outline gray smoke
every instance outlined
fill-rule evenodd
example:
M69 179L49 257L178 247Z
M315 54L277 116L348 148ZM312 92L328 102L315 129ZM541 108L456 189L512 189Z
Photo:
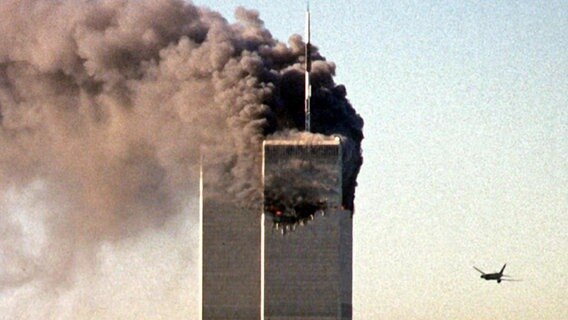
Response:
M237 23L229 23L216 12L177 0L71 0L67 1L5 0L0 5L0 233L0 315L16 319L98 319L183 318L194 312L186 302L195 295L195 282L188 272L195 262L192 218L187 215L196 208L197 164L202 152L210 154L218 179L236 199L245 202L260 199L260 142L267 136L287 129L303 129L303 41L297 34L291 37L287 45L273 38L256 11L236 9ZM348 195L344 202L352 208L355 181L361 162L362 121L346 99L345 87L333 83L334 66L313 49L313 130L322 134L342 134L352 147L344 174Z

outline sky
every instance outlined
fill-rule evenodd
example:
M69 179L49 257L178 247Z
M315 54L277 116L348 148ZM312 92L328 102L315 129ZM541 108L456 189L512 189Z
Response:
M568 95L568 1L500 1L496 3L478 1L311 1L312 41L326 58L337 64L336 82L346 85L349 100L365 120L364 160L356 195L356 214L354 220L354 319L568 319ZM285 42L292 33L303 34L304 1L193 1L221 12L231 21L236 6L258 10L267 27L276 38ZM482 281L473 265L487 272L498 271L505 262L507 274L523 281L500 283Z

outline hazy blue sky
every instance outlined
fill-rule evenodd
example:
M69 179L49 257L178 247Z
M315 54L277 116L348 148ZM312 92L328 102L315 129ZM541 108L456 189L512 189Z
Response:
M312 1L312 39L325 57L337 63L337 82L347 85L349 99L365 119L364 162L356 198L354 274L354 317L361 319L568 319L568 1L500 1L496 4L484 1ZM304 1L236 1L193 1L219 11L231 19L235 6L258 9L267 27L283 42L293 33L303 33ZM506 261L508 273L524 281L498 284L481 280L473 265L487 271L498 271Z

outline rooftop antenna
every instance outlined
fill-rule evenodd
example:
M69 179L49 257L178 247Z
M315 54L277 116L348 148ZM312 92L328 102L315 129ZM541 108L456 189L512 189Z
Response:
M310 105L311 93L310 77L311 65L311 55L310 32L310 17L309 0L307 2L305 22L305 34L306 38L305 51L305 59L306 63L305 72L305 132L310 132L311 130L310 121L311 115Z

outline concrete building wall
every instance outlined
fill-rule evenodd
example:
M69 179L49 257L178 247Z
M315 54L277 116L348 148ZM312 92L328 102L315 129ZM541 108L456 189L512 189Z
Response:
M352 219L350 211L334 210L329 212L324 216L318 216L306 225L297 227L295 230L282 235L280 231L273 228L273 223L268 217L265 221L264 244L264 318L268 320L314 319L351 319L352 271Z
M339 139L332 138L321 141L265 141L263 153L263 173L265 204L263 225L262 286L263 317L268 320L315 319L352 319L352 215L350 211L342 210L342 162L341 147ZM303 215L298 214L299 207L294 207L294 199L324 201L325 205L318 209L314 214L308 213L314 219L305 219Z
M352 293L353 271L353 220L351 211L343 211L342 216L339 220L340 235L339 244L339 256L340 306L339 319L352 319Z
M201 237L202 249L202 287L201 291L202 301L202 319L211 320L217 320L242 319L251 320L260 319L260 206L256 209L248 209L239 207L227 201L217 200L208 197L207 185L203 188L202 209L202 233Z
M253 204L253 208L242 208L230 199L217 183L207 183L207 172L202 176L201 209L201 318L209 320L230 319L310 320L351 319L352 281L352 213L341 209L341 147L338 139L330 139L306 145L294 140L291 145L287 141L271 142L268 153L264 148L263 167L263 184L270 177L270 193L274 198L274 206L281 206L290 219L296 219L295 212L299 212L294 203L299 197L305 201L323 201L327 206L319 208L311 221L304 215L295 223L284 222L280 216L279 229L275 228L274 215L263 213L263 203ZM288 229L285 235L280 234L283 227Z

